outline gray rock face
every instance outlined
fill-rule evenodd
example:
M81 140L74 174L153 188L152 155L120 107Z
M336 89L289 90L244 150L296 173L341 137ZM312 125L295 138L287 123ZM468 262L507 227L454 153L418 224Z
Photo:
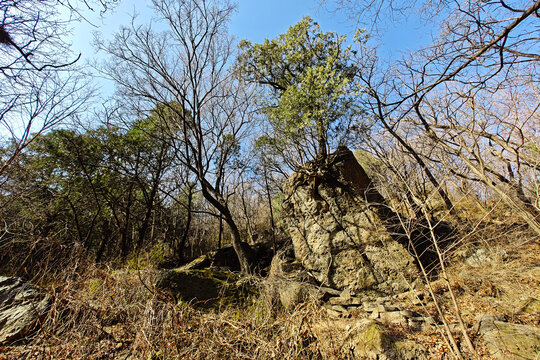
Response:
M498 359L538 359L540 352L540 328L518 324L514 324L505 322L503 317L495 315L484 315L478 317L478 329L487 345L492 357Z
M46 314L49 308L50 302L50 297L46 295L36 287L29 284L20 278L12 277L4 277L0 276L0 345L6 345L22 338L27 335L38 326L39 322Z
M315 281L299 262L286 255L284 251L280 251L274 258L271 265L267 283L270 287L271 294L272 298L277 298L285 309L291 309L300 304L308 301L317 300L323 300L330 296L335 296L340 293L335 290L314 285Z
M293 174L284 185L285 200L283 206L285 224L292 239L296 258L322 285L340 289L349 289L355 292L369 291L390 294L406 291L410 288L410 283L420 275L412 257L405 248L391 237L385 225L385 221L392 213L385 205L384 199L371 185L371 181L348 148L341 147L333 154L329 156L324 167L309 164L303 169Z

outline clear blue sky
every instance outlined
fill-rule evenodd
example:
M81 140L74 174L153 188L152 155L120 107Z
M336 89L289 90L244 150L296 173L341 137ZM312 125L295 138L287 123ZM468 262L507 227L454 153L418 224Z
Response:
M230 26L230 33L235 36L238 40L245 39L255 42L261 42L266 38L273 38L287 30L289 26L294 25L304 16L309 15L320 24L324 31L335 31L341 34L350 34L354 32L354 26L341 14L333 14L320 7L318 0L239 0L237 11L233 17ZM83 53L84 58L88 59L93 56L94 51L91 45L93 31L98 30L106 37L114 32L123 24L127 24L134 12L138 13L139 21L148 21L152 15L148 0L121 0L119 6L112 12L107 13L102 20L96 17L91 21L97 26L93 27L88 24L82 24L75 27L73 40L74 44L74 51ZM419 23L412 20L405 24L386 24L386 30L380 40L381 50L384 54L395 53L416 47L422 39L426 40L429 35Z
M304 16L308 15L321 25L322 31L334 31L340 34L354 34L354 27L344 14L330 13L320 6L318 0L238 0L237 10L232 19L229 28L230 33L238 40L246 39L255 43L262 42L266 38L273 38L282 33L286 32L289 26L296 24ZM95 14L90 20L97 26L93 27L85 22L74 27L73 40L73 50L77 53L81 52L83 61L92 61L96 53L92 46L93 32L98 30L106 39L118 30L120 26L129 24L132 14L137 13L139 22L149 21L153 15L148 0L121 0L118 6L114 11L106 13L102 19ZM429 32L422 28L422 24L414 19L410 19L407 23L394 24L390 23L382 25L385 30L377 41L380 46L379 54L382 60L398 59L400 52L413 49L429 39ZM108 89L104 89L104 93L109 93Z
M304 16L309 15L322 25L323 30L343 33L352 28L346 26L345 22L319 8L318 0L238 0L237 10L232 19L229 30L238 40L247 39L253 42L260 42L267 38L272 38L286 31L288 27L295 24ZM133 13L137 13L140 21L146 21L153 15L148 0L122 0L112 12L106 13L102 20L95 16L90 20L98 27L93 27L88 24L81 24L75 28L75 48L87 51L86 44L92 40L92 31L98 30L105 34L109 34L118 29L120 25L127 24Z

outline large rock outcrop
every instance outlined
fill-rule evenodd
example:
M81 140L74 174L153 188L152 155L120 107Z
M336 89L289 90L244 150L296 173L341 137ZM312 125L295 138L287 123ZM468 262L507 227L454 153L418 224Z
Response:
M352 152L344 147L340 147L335 153L329 156L324 164L311 163L293 174L287 181L284 187L285 200L283 206L284 220L293 243L296 258L322 285L340 289L348 289L356 293L376 293L391 294L406 291L419 275L414 259L402 245L393 239L387 228L389 219L393 214L385 204L384 198L374 189L368 176L356 160Z

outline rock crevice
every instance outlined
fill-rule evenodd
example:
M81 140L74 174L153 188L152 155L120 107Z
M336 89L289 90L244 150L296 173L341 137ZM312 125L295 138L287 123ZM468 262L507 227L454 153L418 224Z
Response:
M388 221L393 214L382 197L372 185L371 181L350 150L341 146L335 153L329 156L325 164L309 163L290 177L284 187L285 200L283 205L284 221L292 241L296 258L322 285L342 290L349 289L355 292L376 291L386 295L408 290L419 274L413 258L401 244L394 240L387 229Z

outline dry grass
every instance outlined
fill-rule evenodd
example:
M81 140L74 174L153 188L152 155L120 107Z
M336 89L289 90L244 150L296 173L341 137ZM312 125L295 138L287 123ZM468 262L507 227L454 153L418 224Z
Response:
M533 233L523 229L517 228L510 231L503 229L499 226L493 226L480 232L476 235L477 239L470 244L469 254L480 249L492 260L478 264L462 262L459 258L450 265L452 286L458 289L460 308L470 324L479 313L504 314L509 321L540 326L540 314L527 314L522 312L524 306L532 299L540 300L540 286L538 280L540 276L540 239Z
M288 359L334 359L345 358L344 341L348 328L366 314L356 314L350 319L331 318L319 304L307 303L289 311L279 307L264 293L249 306L242 308L228 308L213 312L197 310L184 303L174 304L170 299L155 292L152 287L157 273L154 269L137 270L100 268L77 257L75 265L45 281L43 277L39 279L55 297L50 313L40 328L26 343L0 349L0 359ZM473 330L476 316L483 313L504 314L510 322L540 326L540 313L522 311L531 299L540 299L540 243L538 237L518 224L513 225L487 222L472 226L473 231L465 234L458 247L447 254L448 264L447 270L461 313L481 359L490 359L481 340ZM412 339L426 346L431 359L448 359L448 349L439 331L417 333L406 327L388 326L389 335L397 339ZM447 292L443 286L435 293L448 321L453 325L457 323L455 312ZM479 248L491 259L480 266L465 262ZM411 309L435 315L433 305L428 303ZM264 279L252 278L248 280L264 289ZM458 342L464 341L456 329L455 335Z
M78 281L65 284L62 288L55 289L55 300L47 319L38 332L23 345L0 348L0 359L230 359L279 359L322 358L309 331L309 324L322 315L322 309L316 304L306 304L290 312L272 308L270 303L263 297L254 300L251 306L241 309L224 309L220 312L204 312L196 310L185 304L176 305L147 288L157 273L153 270L137 271L110 271L94 268Z

